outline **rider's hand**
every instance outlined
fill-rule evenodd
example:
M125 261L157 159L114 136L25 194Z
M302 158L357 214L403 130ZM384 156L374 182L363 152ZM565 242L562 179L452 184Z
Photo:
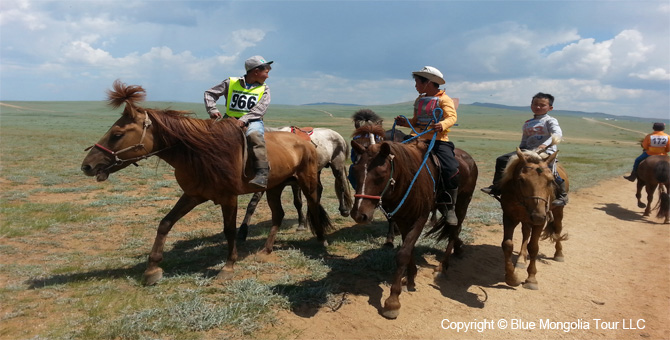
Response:
M215 112L217 113L210 113L210 118L213 119L220 119L222 116L220 112Z
M405 118L399 115L400 116L395 117L395 121L396 125L403 126L407 126L407 122Z
M442 124L438 122L438 123L433 124L432 127L435 130L433 131L439 132L443 131L443 129Z

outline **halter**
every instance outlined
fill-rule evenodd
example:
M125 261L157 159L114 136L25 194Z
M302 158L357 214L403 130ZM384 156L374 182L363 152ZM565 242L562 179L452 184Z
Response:
M145 118L143 124L143 129L140 141L136 144L117 151L113 151L97 143L85 149L84 151L88 151L93 148L96 148L107 154L113 158L114 162L102 170L105 171L111 169L112 167L121 165L125 163L131 163L136 166L138 166L137 161L145 159L150 157L166 149L162 149L154 152L147 152L146 154L132 158L124 159L119 158L119 154L123 153L127 151L138 149L143 149L147 151L143 143L144 137L145 139L147 129L153 124L149 117L148 113L145 112Z
M374 200L378 200L376 208L380 208L380 209L388 218L392 217L386 213L382 206L382 198L386 192L389 188L395 186L395 179L393 178L394 174L394 155L390 154L388 157L391 165L391 170L389 178L387 181L385 186L380 195L356 194L354 194L354 198L361 198Z
M544 201L546 215L545 213L545 223L553 221L553 213L551 212L549 198L550 197L546 198L538 196L525 196L521 195L521 197L524 201L527 200L531 199L536 201L540 201L538 200ZM532 168L534 167L530 167L526 166L526 168ZM528 208L524 206L528 212Z

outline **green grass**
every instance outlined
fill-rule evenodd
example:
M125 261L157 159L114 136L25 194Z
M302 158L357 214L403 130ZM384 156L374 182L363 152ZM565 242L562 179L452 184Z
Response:
M171 338L187 339L256 337L262 326L278 322L276 312L299 307L336 309L347 303L346 294L354 290L351 278L368 280L370 285L387 284L395 267L394 250L384 248L386 222L357 227L350 218L339 217L330 170L323 171L323 205L338 229L327 236L330 244L324 251L309 233L295 233L296 216L289 193L281 197L287 215L275 243L274 261L259 261L255 255L267 238L270 216L265 199L260 202L247 243L240 245L236 279L222 285L213 279L225 260L227 249L223 235L220 208L209 203L199 206L177 223L167 238L163 263L164 277L156 287L143 287L140 282L159 222L182 194L168 165L155 157L111 175L107 181L99 184L79 171L85 148L97 142L121 113L98 102L7 102L27 109L0 106L0 258L0 300L6 313L0 317L2 338L103 338L136 339ZM636 143L651 126L645 121L589 121L577 116L556 114L566 135L558 157L569 172L572 191L595 185L598 181L627 173L640 150ZM521 125L529 117L529 113L467 105L459 106L459 125L449 134L453 142L476 158L479 170L478 188L490 183L496 156L512 151L518 145ZM332 128L348 139L352 132L351 114L362 107L329 105L321 106L270 106L266 121L267 126L315 126ZM501 222L499 204L477 190L470 205L462 236L466 242L473 242L477 230L493 228ZM369 107L385 118L385 128L391 128L394 116L411 114L411 103ZM149 103L145 106L193 111L202 119L208 118L201 103ZM419 256L441 256L445 245L421 236L416 251ZM238 225L251 195L239 197ZM41 324L45 327L11 327L15 325Z

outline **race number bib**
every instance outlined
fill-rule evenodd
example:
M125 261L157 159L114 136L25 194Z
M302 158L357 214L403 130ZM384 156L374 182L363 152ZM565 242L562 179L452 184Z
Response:
M251 110L255 106L258 101L260 94L256 94L247 92L240 92L234 91L231 97L230 105L230 109L237 111L247 112Z
M651 137L650 135L650 146L653 147L665 147L668 143L668 136L656 136L652 135Z

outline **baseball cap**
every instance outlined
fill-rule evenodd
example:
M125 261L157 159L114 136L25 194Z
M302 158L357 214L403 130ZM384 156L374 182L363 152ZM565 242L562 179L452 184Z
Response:
M421 76L431 81L441 85L445 83L445 79L444 81L443 75L437 68L430 66L425 66L421 70L412 72L412 74Z
M251 57L245 61L245 70L248 71L262 65L267 64L269 64L268 65L273 63L273 61L267 61L261 56L253 56Z

